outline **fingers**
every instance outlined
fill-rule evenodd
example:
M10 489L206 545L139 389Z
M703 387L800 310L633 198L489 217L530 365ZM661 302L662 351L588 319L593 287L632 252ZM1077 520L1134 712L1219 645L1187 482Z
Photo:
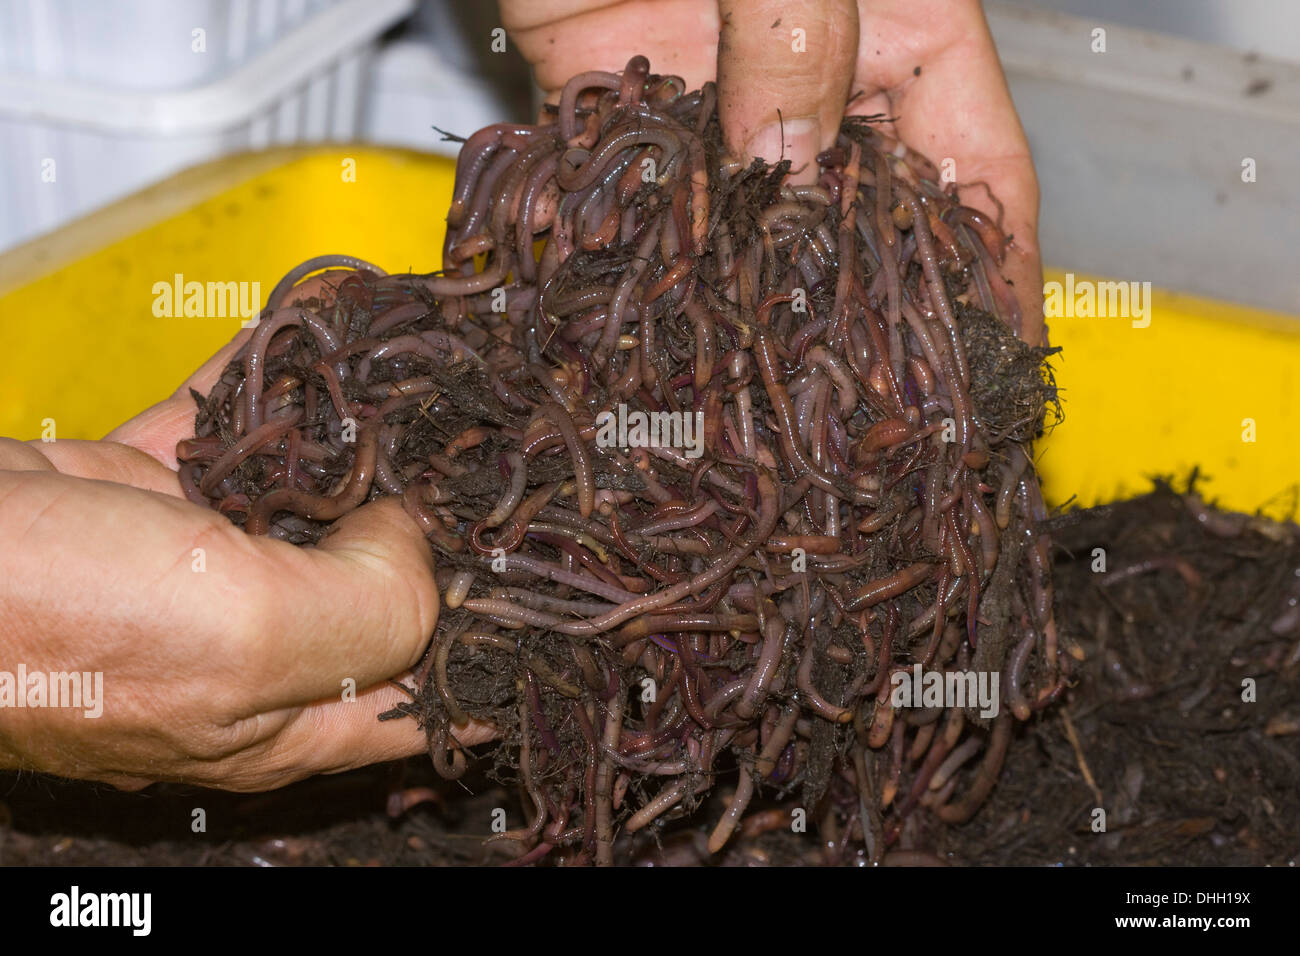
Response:
M336 523L336 531L312 549L248 535L219 514L178 499L106 481L89 481L66 475L4 471L0 473L0 537L11 545L3 556L23 555L0 565L12 592L43 613L44 630L70 643L90 626L81 669L113 671L124 687L158 670L201 699L228 721L337 696L345 680L358 689L376 684L414 665L433 631L439 611L431 551L420 530L392 497L361 507ZM67 581L81 582L69 593Z
M595 69L620 72L632 56L640 54L649 58L653 73L680 75L691 90L714 78L718 33L718 9L715 0L548 0L505 0L501 4L502 21L515 44L534 69L535 80L554 103L565 82L577 73Z
M232 791L253 792L277 788L316 774L343 772L383 761L395 760L429 752L428 736L411 716L380 721L378 716L411 699L404 691L387 682L363 690L350 700L334 699L270 714L245 722L249 729L245 745L227 755L204 761L184 760L162 770L157 779L176 779ZM494 726L471 720L465 727L450 727L456 745L469 748L498 736ZM116 786L131 785L131 778L107 779ZM413 681L408 673L403 682L409 687Z
M254 620L261 620L263 632L249 636L258 646L253 654L257 673L249 675L258 688L246 712L264 711L337 696L347 680L355 690L379 683L415 664L433 632L440 609L432 555L426 538L393 497L365 505L336 522L334 529L316 548L300 548L278 541L247 539L258 546L262 565L254 595Z
M407 694L391 684L386 683L369 689L358 696L355 702L333 701L310 705L282 733L281 744L285 755L295 755L294 761L303 763L313 772L336 772L368 765L380 761L400 759L429 751L427 733L410 717L378 721L378 715L411 700ZM472 746L494 739L496 732L492 725L472 720L465 726L449 728L460 746ZM413 681L409 678L405 682L409 687Z
M55 471L55 467L49 459L30 443L10 438L0 437L0 470L17 471Z
M18 600L16 621L38 613L40 628L30 628L29 660L46 655L64 669L108 674L103 720L60 727L66 711L29 713L41 722L21 731L28 756L54 772L126 783L148 779L197 779L242 789L283 784L293 778L417 751L424 744L408 720L382 724L372 719L402 698L384 682L415 664L437 622L438 600L430 551L424 537L395 499L384 499L350 513L316 549L248 536L221 516L181 500L106 481L89 481L62 474L4 470L0 472L0 538L9 543L0 571ZM343 690L375 688L355 703L345 702Z
M336 773L428 752L428 736L413 717L399 717L381 721L379 716L410 700L409 695L389 682L367 688L346 700L341 697L253 717L205 735L205 742L165 754L155 751L156 733L142 745L139 737L117 733L108 748L81 735L69 747L67 735L51 734L48 724L35 728L28 742L39 741L39 759L25 763L0 757L0 767L23 767L75 778L98 780L131 792L161 781L175 781L240 792L271 790L320 773ZM450 727L452 746L471 747L494 739L498 734L493 725L472 720L463 727ZM414 679L407 673L401 682L411 687Z
M30 443L32 453L41 455L59 473L74 477L113 482L176 497L184 497L175 472L163 465L154 457L134 447L112 441L64 440L45 444L35 441Z
M808 184L817 178L816 154L835 143L854 74L859 31L857 7L853 0L801 0L721 0L722 23L718 55L718 106L728 149L746 159L761 158L771 164L785 158L792 161L791 182Z
M1047 346L1048 342L1044 311L1043 278L1043 269L1035 235L1023 226L1008 249L1002 269L1004 277L1011 283L1021 310L1020 337L1030 346Z
M1013 283L1021 305L1026 332L1041 330L1042 279L1037 237L1039 189L1028 141L1019 120L983 12L977 3L960 3L944 9L943 40L921 66L920 76L904 70L877 78L888 90L898 135L908 145L940 165L949 159L958 184L984 183L988 187L965 185L960 190L961 201L996 218L998 206L990 197L990 191L1004 207L1003 229L1015 239L1003 271ZM888 22L893 17L906 20L910 15L903 0L883 2L878 15L886 22L878 28L889 37L907 37L906 29ZM937 30L933 25L919 24L916 29ZM864 44L870 47L878 42L869 35ZM864 56L864 64L870 70L870 60Z
M298 709L261 754L255 750L231 760L232 768L217 776L213 783L227 790L261 790L318 773L340 772L387 760L394 760L429 752L428 736L413 718L405 717L381 721L378 716L411 699L406 693L388 682L362 691L353 701L333 700ZM450 729L459 745L469 747L493 739L497 731L490 725L472 720L464 727Z

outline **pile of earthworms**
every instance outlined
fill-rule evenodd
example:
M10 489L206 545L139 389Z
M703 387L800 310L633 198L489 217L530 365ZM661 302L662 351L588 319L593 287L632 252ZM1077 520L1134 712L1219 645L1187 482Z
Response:
M993 218L961 205L930 162L882 133L877 118L848 118L814 185L784 185L789 163L743 165L725 154L712 84L692 93L636 56L623 72L575 76L539 125L493 125L463 141L441 273L397 276L346 256L321 256L290 272L273 291L254 333L198 411L196 437L180 444L181 481L191 499L219 508L251 533L310 543L363 501L394 494L426 532L437 561L443 612L406 704L385 716L419 719L439 773L456 779L472 760L455 736L471 717L495 723L503 736L495 758L521 788L528 820L503 835L517 861L612 862L617 839L690 812L715 786L726 802L708 845L782 826L797 808L849 858L876 860L905 845L918 805L951 823L968 819L995 785L1013 724L1056 699L1068 679L1070 655L1053 622L1045 512L1027 450L1054 395L1042 363L1048 351L1020 344L1017 300L998 270L1008 241ZM894 707L892 674L924 669L999 673L1003 709L990 721L974 707ZM294 287L320 269L333 269L331 297L295 299Z

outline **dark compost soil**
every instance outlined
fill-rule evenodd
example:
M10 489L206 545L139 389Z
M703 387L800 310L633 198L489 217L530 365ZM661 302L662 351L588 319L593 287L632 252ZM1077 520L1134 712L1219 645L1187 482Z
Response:
M993 865L1293 865L1300 852L1300 541L1297 527L1216 512L1162 484L1150 495L1107 507L1071 512L1053 519L1057 621L1088 654L1062 704L1019 725L997 787L986 804L966 826L946 827L921 810L908 854L893 854L892 861ZM525 817L517 797L475 770L458 782L440 781L425 757L331 777L318 777L270 794L235 795L164 784L135 795L28 774L0 774L0 863L7 865L458 865L502 862L483 842L496 808L504 808L511 826ZM701 847L728 787L703 812L669 825L659 837L618 842L618 861L692 866L707 861ZM735 865L818 864L827 856L815 827L798 836L784 827L734 842L710 862ZM393 795L423 787L434 797L390 817ZM206 810L207 833L191 833L192 811ZM1098 807L1106 812L1104 833L1093 830ZM1095 570L1098 547L1105 550L1105 571Z

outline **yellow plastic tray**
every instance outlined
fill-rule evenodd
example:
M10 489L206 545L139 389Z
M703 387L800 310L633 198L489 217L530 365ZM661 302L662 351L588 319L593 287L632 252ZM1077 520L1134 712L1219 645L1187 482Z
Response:
M338 146L254 153L198 167L0 258L0 435L38 438L44 419L53 418L60 437L95 438L163 396L238 330L239 318L154 318L154 285L182 274L187 281L258 281L264 298L284 271L306 258L331 251L355 255L393 271L428 271L438 266L454 167L450 160L404 151ZM1149 328L1134 328L1128 319L1053 319L1052 341L1065 349L1055 362L1066 418L1039 446L1037 457L1049 501L1094 504L1142 492L1155 474L1185 476L1197 465L1208 478L1208 494L1230 508L1284 515L1291 511L1300 470L1300 446L1292 432L1300 354L1300 319L1155 290ZM1253 421L1255 441L1246 441L1249 420Z

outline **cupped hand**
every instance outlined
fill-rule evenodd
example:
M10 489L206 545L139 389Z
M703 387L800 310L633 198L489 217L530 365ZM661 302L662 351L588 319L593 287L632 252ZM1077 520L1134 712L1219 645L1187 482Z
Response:
M243 332L167 399L97 441L0 442L0 671L103 673L102 714L86 717L86 707L0 708L0 764L136 788L164 779L234 790L267 790L321 772L335 772L417 753L428 747L423 733L408 719L379 722L377 715L408 698L390 682L417 661L436 623L439 605L429 544L395 499L379 500L348 515L314 548L246 535L223 516L185 500L176 475L175 443L192 435L195 410L189 387L206 394L248 333ZM474 724L457 735L466 746L488 738L489 728Z
M1042 317L1042 275L1037 241L1038 187L1028 143L1016 113L979 0L604 0L501 0L502 20L552 102L568 77L589 69L620 71L633 54L646 54L654 72L681 75L691 89L716 78L721 119L729 147L739 156L791 160L794 182L815 177L815 154L833 144L849 97L848 114L884 114L895 119L883 128L937 163L951 159L962 202L995 216L1000 213L989 192L1004 205L1003 228L1013 239L1003 271L1014 285L1025 316ZM1036 345L1044 333L1040 323L1025 322L1024 336Z

